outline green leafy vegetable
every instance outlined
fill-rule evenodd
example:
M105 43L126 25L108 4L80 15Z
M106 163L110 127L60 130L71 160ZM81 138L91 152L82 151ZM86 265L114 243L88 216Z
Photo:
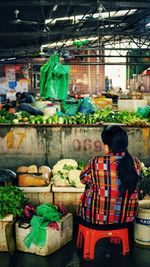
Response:
M143 167L141 174L141 178L138 186L139 190L139 199L143 199L146 196L150 196L150 167L148 167L144 166L144 165L143 163Z
M1 186L0 189L0 218L2 218L6 216L8 214L13 214L14 217L18 216L22 216L23 212L24 206L27 202L27 200L25 197L23 192L19 187L10 185L11 186Z
M70 171L70 170L74 169L74 166L69 165L65 164L64 163L63 169L66 170Z
M83 170L86 164L86 163L82 161L78 161L78 165L77 169L79 170Z

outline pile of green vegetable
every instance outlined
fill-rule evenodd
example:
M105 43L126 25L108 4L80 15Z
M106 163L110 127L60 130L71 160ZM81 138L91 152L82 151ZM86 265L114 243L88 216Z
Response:
M9 185L7 186L1 186L0 189L0 217L1 219L7 215L8 214L13 214L14 217L19 217L23 215L24 206L27 202L27 200L24 195L23 191L18 187L16 186Z
M1 125L2 123L6 124L4 123L9 124L10 124L14 121L13 120L17 118L17 115L12 113L10 113L6 111L3 109L1 110L0 111L0 121Z
M68 125L91 125L95 124L112 123L118 123L127 125L132 126L143 126L150 125L150 118L146 118L141 115L140 113L136 112L128 112L126 111L122 112L118 111L114 111L111 109L107 108L105 109L101 109L97 110L93 113L88 114L84 114L80 112L73 116L69 116L62 113L59 114L55 113L55 114L51 116L31 115L27 112L25 111L18 112L14 114L9 114L8 112L4 111L0 111L0 123L19 124L45 124L52 125L50 124L61 125L63 124Z

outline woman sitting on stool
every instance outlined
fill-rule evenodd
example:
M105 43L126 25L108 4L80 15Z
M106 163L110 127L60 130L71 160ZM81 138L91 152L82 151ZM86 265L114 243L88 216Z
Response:
M138 159L131 156L127 149L128 145L128 137L126 131L122 127L115 125L105 127L101 135L105 155L95 157L84 169L81 173L80 178L81 182L85 185L85 190L80 199L78 211L78 215L79 223L84 225L90 228L99 229L116 229L120 228L124 225L131 225L137 213L138 205L138 198L137 185L140 173L140 162Z

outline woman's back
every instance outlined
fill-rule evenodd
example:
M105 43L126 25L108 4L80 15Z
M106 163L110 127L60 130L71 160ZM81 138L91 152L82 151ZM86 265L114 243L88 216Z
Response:
M137 213L138 203L138 196L136 188L132 194L128 194L128 189L123 196L119 190L121 182L118 176L117 168L120 161L125 154L124 151L120 153L111 153L107 154L102 157L95 157L86 167L82 172L80 178L82 183L86 185L85 191L80 199L78 215L83 219L88 222L95 224L113 224L118 223L133 222L134 218ZM139 168L138 163L135 162L135 167L138 173Z

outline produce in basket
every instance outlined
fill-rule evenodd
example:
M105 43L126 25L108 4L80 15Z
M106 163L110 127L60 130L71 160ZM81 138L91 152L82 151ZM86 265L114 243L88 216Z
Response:
M51 171L50 167L46 166L40 166L38 169L39 174L40 173L47 174L49 178L50 179L52 175L52 171Z
M85 186L85 185L81 183L80 178L80 176L81 170L70 170L69 173L69 182L72 186L82 188L86 187Z
M20 166L17 170L16 172L18 173L18 185L23 187L42 186L46 186L50 183L51 173L51 169L47 166L40 166L38 169L36 165L32 165L28 167L26 166Z
M68 176L64 175L60 173L56 174L53 176L53 178L55 186L62 187L69 187L70 185L69 181Z
M28 167L28 173L38 173L38 169L36 165L32 165Z
M78 165L78 164L75 160L71 159L62 159L60 160L53 166L52 173L55 174L59 172L63 172L64 174L64 172L72 169L76 169Z
M62 187L71 187L69 186L78 187L83 187L83 185L80 181L80 174L82 169L81 166L83 167L84 166L83 162L81 165L81 161L78 165L78 162L72 159L61 159L63 160L59 160L54 166L52 170L53 175L53 179L55 186Z

